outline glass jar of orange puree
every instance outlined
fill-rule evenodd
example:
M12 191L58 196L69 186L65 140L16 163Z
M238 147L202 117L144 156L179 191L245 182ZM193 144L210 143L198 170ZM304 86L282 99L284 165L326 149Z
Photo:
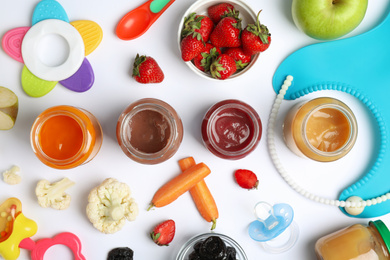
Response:
M60 169L70 169L79 166L88 162L94 158L100 149L103 135L101 127L96 117L86 110L70 106L62 105L49 108L43 112L38 116L33 124L31 131L30 138L33 150L37 157L45 164L53 168Z
M381 260L390 259L390 232L384 223L380 220L378 220L369 222L368 226L359 224L356 224L330 234L319 239L316 243L315 250L318 260Z
M347 154L355 144L357 136L357 124L355 116L349 107L342 102L336 99L328 97L321 97L306 102L300 103L293 107L286 116L283 126L283 132L285 141L288 147L295 153L300 156L305 157L322 162L328 162L338 160Z

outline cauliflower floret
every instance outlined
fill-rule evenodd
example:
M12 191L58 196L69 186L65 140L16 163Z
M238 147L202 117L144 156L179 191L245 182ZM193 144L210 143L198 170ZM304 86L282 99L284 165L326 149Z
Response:
M4 182L11 185L15 185L20 183L21 181L21 176L16 173L18 173L20 172L20 168L17 166L13 166L12 168L3 172L3 178Z
M65 178L55 183L51 183L47 180L42 180L38 182L36 188L35 192L40 206L45 208L48 207L59 210L63 210L68 208L70 204L71 200L71 196L64 191L75 184L75 183L67 178Z
M120 182L113 178L107 178L97 187L91 190L88 197L88 204L86 210L87 216L96 229L104 233L114 233L120 230L126 224L126 220L131 221L135 220L138 214L138 206L134 199L132 198L130 189L128 185Z

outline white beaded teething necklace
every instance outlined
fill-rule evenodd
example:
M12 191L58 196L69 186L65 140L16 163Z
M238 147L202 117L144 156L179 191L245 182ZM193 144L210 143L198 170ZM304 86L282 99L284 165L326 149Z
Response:
M329 199L318 196L310 192L299 186L287 172L284 168L277 154L274 137L275 136L274 131L276 119L279 111L280 106L288 89L291 85L293 78L290 74L284 82L273 104L271 112L268 123L267 131L267 135L268 149L272 160L277 170L282 177L295 191L309 199L323 204L335 206L340 207L345 207L346 212L352 215L358 215L364 211L364 207L378 204L387 200L390 199L390 192L378 197L366 200L356 196L353 196L344 201Z

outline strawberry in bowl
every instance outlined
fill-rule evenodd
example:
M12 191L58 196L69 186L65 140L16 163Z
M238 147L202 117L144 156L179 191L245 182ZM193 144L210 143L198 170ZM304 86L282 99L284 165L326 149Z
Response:
M237 78L243 75L255 64L258 59L260 52L264 52L269 46L271 41L271 36L267 27L259 22L258 16L246 3L241 0L229 0L225 1L217 0L209 0L205 1L197 1L191 5L182 17L178 32L178 44L182 59L191 70L202 77L212 80L228 80ZM258 43L262 41L266 39L262 46L262 50L258 51ZM233 69L232 59L236 65ZM245 34L245 43L242 35Z

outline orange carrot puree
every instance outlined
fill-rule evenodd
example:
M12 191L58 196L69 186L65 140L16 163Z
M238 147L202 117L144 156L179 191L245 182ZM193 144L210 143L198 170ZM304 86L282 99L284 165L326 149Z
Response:
M40 132L39 137L42 149L45 154L51 158L59 160L63 160L68 159L76 155L82 146L83 142L83 134L82 129L78 122L74 119L68 116L64 115L58 115L50 118L44 123Z

